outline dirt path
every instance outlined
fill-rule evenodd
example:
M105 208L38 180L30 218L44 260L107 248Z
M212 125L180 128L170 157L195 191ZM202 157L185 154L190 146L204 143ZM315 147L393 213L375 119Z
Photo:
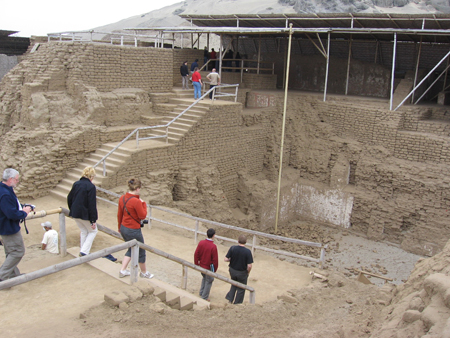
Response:
M47 276L0 292L4 306L0 310L0 321L3 333L7 333L9 337L31 337L69 330L76 332L80 325L79 316L90 308L100 305L106 292L123 288L122 283L87 265L77 267ZM257 290L256 295L257 305L276 300L278 295L292 289L307 286L311 281L309 273L311 269L276 259L262 253L257 253L249 284ZM154 223L151 229L146 229L143 234L147 244L192 262L195 245L193 236L181 230L172 228L167 231L167 226ZM52 255L39 249L43 234L40 224L44 219L27 220L29 235L23 234L28 251L19 266L23 274L73 258L70 256ZM181 283L182 266L149 253L148 268L157 278L177 286ZM99 223L116 230L116 207L100 201L99 206ZM224 297L229 288L227 283L216 280L213 285L211 295L211 303L221 306L226 303ZM79 246L79 232L72 220L66 218L68 247ZM65 204L51 197L45 197L33 201L38 210L50 210ZM92 251L116 244L121 241L99 232L94 244ZM201 281L200 274L190 270L188 277L188 291L197 294ZM227 265L222 261L229 247L218 242L219 255L220 259L218 273L228 277ZM53 223L55 229L59 231L58 215L50 215L45 218ZM178 216L169 216L170 221L181 221ZM114 255L121 260L124 252ZM4 260L4 253L0 252L0 261ZM245 303L249 302L247 293Z

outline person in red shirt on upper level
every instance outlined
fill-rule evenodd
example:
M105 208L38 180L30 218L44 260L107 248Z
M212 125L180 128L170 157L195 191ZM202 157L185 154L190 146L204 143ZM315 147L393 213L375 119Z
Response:
M139 197L141 186L141 180L133 178L128 181L129 192L119 198L118 214L117 215L119 231L126 242L135 239L140 242L144 243L144 240L141 229L144 223L142 221L147 217L147 204ZM155 276L146 270L146 253L144 249L139 248L139 257L140 277L145 278L152 278ZM128 265L131 260L131 248L129 248L125 255L122 262L122 266L119 275L120 278L130 275L130 271L126 270Z
M194 72L192 75L192 81L194 89L194 99L200 99L201 95L201 88L202 84L201 75L198 70L198 66L194 68Z
M217 246L214 244L215 230L211 228L207 230L207 238L199 242L194 255L194 261L195 265L202 267L202 268L216 272L218 268L218 255ZM202 274L203 277L200 289L199 294L201 298L209 301L209 296L211 288L214 278L203 273Z

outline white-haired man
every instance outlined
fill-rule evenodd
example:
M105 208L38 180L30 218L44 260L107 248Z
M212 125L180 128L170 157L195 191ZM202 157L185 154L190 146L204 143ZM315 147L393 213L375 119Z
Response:
M41 225L45 231L45 233L43 239L41 243L42 244L41 248L42 250L46 250L51 253L57 254L59 253L58 244L58 235L57 231L52 228L52 223L48 221L47 222L41 223Z
M25 253L25 247L21 233L21 228L19 224L21 220L26 218L28 214L33 209L29 206L22 207L14 191L19 182L19 172L13 168L8 168L3 171L2 181L0 184L0 234L2 238L5 254L5 260L0 268L0 281L9 279L21 275L17 266Z

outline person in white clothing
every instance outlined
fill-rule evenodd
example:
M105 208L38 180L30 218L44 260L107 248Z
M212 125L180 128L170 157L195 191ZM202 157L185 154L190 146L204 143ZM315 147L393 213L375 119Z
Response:
M58 235L57 231L52 229L52 225L51 222L40 223L42 224L40 225L45 229L45 233L42 241L42 245L41 249L49 251L51 253L57 254L59 253L58 242Z

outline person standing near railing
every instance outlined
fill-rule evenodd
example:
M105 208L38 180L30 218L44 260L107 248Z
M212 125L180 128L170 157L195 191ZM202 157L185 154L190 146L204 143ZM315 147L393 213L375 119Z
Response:
M190 68L191 74L193 74L195 70L195 68L198 68L198 59L194 59L196 60L192 63Z
M229 271L231 279L246 285L248 280L248 276L252 268L253 259L251 251L247 248L245 246L247 239L245 235L240 235L238 239L238 245L231 246L225 257L224 262L230 262L229 267ZM231 303L235 304L239 304L243 303L244 298L245 294L245 289L239 288L231 284L231 287L225 298Z
M17 267L25 253L25 245L21 233L20 221L25 219L32 210L31 206L26 206L22 207L13 189L19 184L19 172L12 168L8 168L3 171L2 181L0 184L0 234L2 239L5 255L5 259L0 269L0 281L6 280L20 275L20 271Z
M210 89L214 88L215 86L220 85L220 75L217 73L215 68L213 68L211 73L207 75L208 80L210 80ZM209 97L212 101L213 92L212 90L209 94Z
M144 221L147 215L147 204L139 197L142 184L140 180L135 178L133 178L128 181L129 192L128 192L120 197L119 201L117 217L119 231L125 241L129 241L135 239L140 242L145 243L141 229L145 223ZM146 270L146 250L139 248L139 256L138 261L141 272L139 277L151 279L155 276ZM119 273L119 277L122 278L131 274L127 267L131 260L131 248L129 248L126 253L123 259L121 269Z
M98 232L96 223L98 216L96 201L96 186L92 183L96 173L93 167L88 166L83 170L81 179L74 183L67 197L67 201L70 212L69 211L69 216L73 218L80 230L80 257L89 254L94 240Z
M201 90L202 84L201 75L198 70L198 66L194 68L194 72L192 75L192 81L194 88L194 99L200 99L201 95Z
M189 72L188 68L187 61L184 61L180 68L180 72L182 79L182 89L188 90L189 88Z
M218 253L216 244L214 244L215 230L211 228L207 230L207 238L199 242L194 254L194 264L203 268L211 271L216 272L218 268ZM202 277L202 281L200 289L199 294L201 298L209 301L209 296L211 288L214 278L203 273L201 273Z

